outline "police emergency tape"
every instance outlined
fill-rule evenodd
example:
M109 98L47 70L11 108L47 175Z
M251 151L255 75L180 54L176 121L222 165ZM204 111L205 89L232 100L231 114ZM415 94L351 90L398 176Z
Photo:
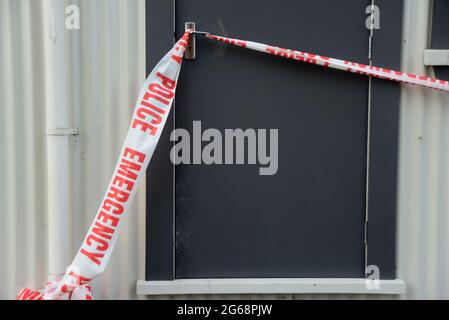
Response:
M90 281L102 273L107 265L113 249L117 241L122 219L126 215L131 202L136 194L137 188L152 157L171 108L173 102L184 53L187 47L191 31L187 31L168 53L160 60L148 77L139 95L128 132L110 183L99 209L78 253L62 279L58 282L48 282L43 290L22 289L16 297L20 300L32 300L77 299L88 300L92 299L90 287ZM204 34L207 38L244 48L262 52L272 55L354 73L441 90L449 91L449 81L431 78L332 58L243 40L223 37L209 34Z

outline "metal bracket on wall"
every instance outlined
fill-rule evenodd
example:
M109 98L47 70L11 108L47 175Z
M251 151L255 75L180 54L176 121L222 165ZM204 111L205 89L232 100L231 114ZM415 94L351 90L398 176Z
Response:
M195 35L193 32L190 36L190 40L187 47L185 51L185 59L188 60L195 60L196 56L196 42ZM196 31L196 26L195 22L185 22L185 31L190 30Z
M69 136L74 135L72 136L78 135L78 131L76 129L72 128L57 128L53 129L47 129L46 131L47 135L56 136Z
M424 64L427 66L449 66L449 50L440 50L427 49L424 53Z

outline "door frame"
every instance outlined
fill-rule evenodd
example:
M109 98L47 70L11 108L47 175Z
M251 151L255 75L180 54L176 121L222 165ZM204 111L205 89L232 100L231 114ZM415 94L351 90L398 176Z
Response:
M366 266L377 265L381 271L380 276L383 281L396 281L396 207L399 125L399 113L400 85L371 77L368 107L367 164L365 244ZM174 143L169 138L171 131L175 128L174 111L171 112L157 147L156 155L152 160L147 170L146 185L146 250L145 283L168 282L174 284L184 280L175 280L175 205L175 169L170 160L169 153ZM146 70L148 75L157 62L175 43L175 17L176 1L158 0L146 0ZM403 1L374 0L377 5L389 10L382 10L381 29L374 32L371 60L372 64L396 70L400 69L402 27ZM272 281L279 283L277 279L259 279L266 283ZM289 279L293 282L304 282L305 279ZM369 30L367 30L367 49L369 41ZM348 279L350 284L357 279ZM198 279L197 283L201 283L202 279ZM368 6L372 0L367 0ZM148 294L148 290L141 289Z

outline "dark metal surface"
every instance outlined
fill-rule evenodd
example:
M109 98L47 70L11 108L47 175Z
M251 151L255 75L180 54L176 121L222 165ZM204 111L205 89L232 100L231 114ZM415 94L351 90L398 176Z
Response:
M364 250L363 246L365 199L366 133L368 78L281 59L233 47L223 47L209 40L197 38L197 60L184 64L177 93L176 126L190 130L194 120L201 120L204 128L217 128L223 132L225 128L279 128L279 172L273 176L259 176L257 167L248 165L176 166L176 278L239 277L364 277ZM177 2L176 14L177 36L182 34L185 21L195 21L201 29L220 34L227 32L229 36L282 46L367 63L368 31L365 27L365 4L358 1L347 1L327 4L301 1L216 1L195 0Z
M174 222L173 215L173 192L174 188L173 179L173 166L170 161L169 154L172 145L169 136L174 127L173 120L173 111L168 118L159 142L155 151L155 155L151 161L147 170L146 181L146 207L147 211L146 228L146 280L165 280L174 278L173 267L174 263L173 248L174 244L173 233ZM146 59L147 73L148 75L160 59L173 46L174 40L173 32L174 28L173 14L174 10L173 1L161 0L146 1Z
M172 166L168 158L171 145L167 138L172 128L166 127L148 173L147 192L147 280L180 278L239 277L364 277L364 237L368 99L368 81L366 77L273 57L233 47L224 46L197 36L196 61L185 61L179 82L176 109L176 126L191 130L193 120L201 120L203 129L248 128L279 128L279 172L273 176L258 176L258 165L193 165L176 167L176 255L173 261L173 219ZM195 21L200 29L214 33L367 63L369 31L365 27L365 8L370 2L351 0L327 3L304 1L219 1L192 0L176 2L176 37L182 36L185 21ZM370 232L382 232L377 236L368 236L374 245L367 259L380 264L382 278L394 274L394 218L396 177L397 129L398 86L378 80L373 83L373 92L384 92L373 100L371 144L377 155L372 155L370 206ZM170 1L150 0L147 4L147 65L152 67L170 47L167 34ZM387 28L401 29L399 21L395 26L382 25L383 45L394 51L390 61L381 47L375 48L373 61L393 66L397 63L396 33ZM391 9L387 1L382 6L383 15Z

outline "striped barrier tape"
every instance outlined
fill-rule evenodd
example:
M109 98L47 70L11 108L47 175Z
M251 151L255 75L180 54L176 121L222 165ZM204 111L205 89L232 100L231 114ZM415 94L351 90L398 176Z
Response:
M61 280L57 282L48 282L43 290L22 289L17 296L17 300L39 300L72 299L91 300L92 296L89 284L91 280L101 274L107 265L118 236L122 219L127 212L139 184L152 157L171 108L175 94L178 79L185 50L188 44L191 31L187 31L168 53L157 64L146 80L137 100L130 127L125 140L109 186L94 220L74 260ZM361 64L293 50L276 47L259 43L223 37L206 33L207 38L244 48L262 52L273 55L326 67L369 76L441 90L449 91L449 81L442 80Z

